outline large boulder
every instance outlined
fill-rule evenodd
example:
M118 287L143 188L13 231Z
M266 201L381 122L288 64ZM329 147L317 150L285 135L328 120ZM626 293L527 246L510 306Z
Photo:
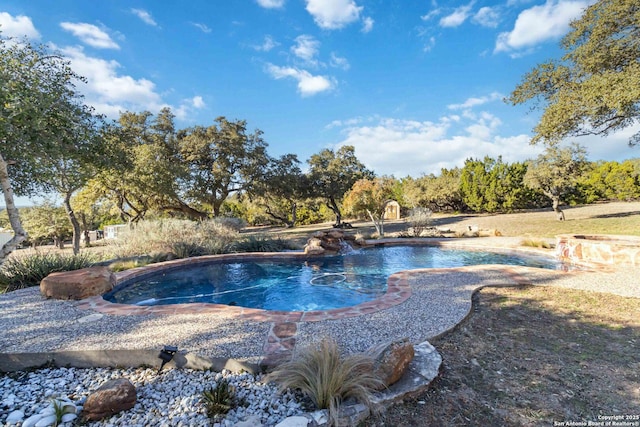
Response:
M309 255L332 254L342 253L350 251L355 247L360 246L362 242L357 242L355 236L348 234L341 230L331 230L327 231L319 231L313 234L312 238L309 238L305 247L305 253Z
M116 278L112 271L105 267L91 267L83 269L72 271L51 273L41 281L40 286L41 293L44 297L49 298L69 300L78 300L97 295L101 295L113 289L116 283Z
M407 338L401 340L384 343L370 348L367 352L374 360L374 374L380 378L384 384L378 389L383 389L390 386L399 380L404 374L414 357L415 353L413 345Z
M136 402L136 390L133 384L127 378L119 378L108 381L87 397L82 412L83 417L88 420L95 421L111 416L119 412L132 408Z

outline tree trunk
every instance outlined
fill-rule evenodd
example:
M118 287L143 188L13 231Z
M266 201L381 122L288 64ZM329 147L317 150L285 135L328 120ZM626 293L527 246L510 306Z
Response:
M14 237L2 246L0 250L0 265L8 256L14 250L24 241L28 238L26 231L22 228L18 210L15 205L13 197L13 193L7 167L8 165L0 153L0 186L2 190L9 219L12 228L14 232Z
M295 202L294 201L291 205L291 221L289 229L290 228L294 228L296 224L297 220L297 203Z
M79 254L80 248L81 230L79 222L71 206L70 201L71 196L73 192L67 192L64 196L63 205L67 214L73 230L72 242L74 256L75 255Z
M80 212L80 217L82 225L84 243L85 247L90 247L91 245L90 236L86 219L86 216L84 212Z
M553 198L552 196L553 208L554 212L556 213L557 217L558 220L563 221L565 220L564 212L561 210L559 206L560 202L559 197L555 196Z
M376 220L373 215L371 211L367 210L367 212L369 215L379 236L380 237L384 237L384 216L381 216L379 220Z
M291 228L289 219L287 217L279 215L273 212L268 205L264 204L261 205L265 208L265 213L274 219L284 224L287 228Z
M340 226L342 221L341 220L342 218L340 210L334 198L332 196L327 204L328 208L333 211L336 216L336 222L334 226L336 227Z

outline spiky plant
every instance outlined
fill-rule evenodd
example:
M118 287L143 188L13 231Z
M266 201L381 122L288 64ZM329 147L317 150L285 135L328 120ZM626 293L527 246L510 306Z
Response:
M303 349L294 360L283 364L267 376L267 380L277 382L282 390L289 388L300 390L309 397L318 409L328 409L331 423L335 424L338 414L339 405L345 400L351 398L370 407L373 390L381 385L382 381L373 373L373 361L371 357L363 354L357 354L342 356L336 342L329 338L324 338L318 344Z
M202 396L208 417L217 417L215 416L226 414L232 407L234 399L234 387L230 385L227 380L222 380L216 384L216 386L203 391Z

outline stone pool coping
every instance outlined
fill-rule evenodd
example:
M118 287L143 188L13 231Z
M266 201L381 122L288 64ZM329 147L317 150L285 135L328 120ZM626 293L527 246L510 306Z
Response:
M348 307L336 309L312 311L290 311L268 310L209 303L196 303L147 306L113 303L106 300L100 295L86 299L76 307L82 309L89 309L105 314L122 315L169 314L204 313L218 313L222 315L254 321L283 323L284 322L312 322L353 317L369 314L390 308L407 300L411 295L411 288L401 271L388 276L387 285L387 292L374 300ZM141 279L160 270L169 271L185 267L225 261L246 261L267 259L272 260L287 260L296 259L305 260L322 259L324 256L310 256L300 252L270 252L266 253L245 253L212 255L174 260L135 268L116 273L116 287L125 282L137 278ZM367 247L414 245L441 247L452 249L479 250L489 250L500 253L509 253L552 257L553 253L535 248L519 248L500 246L475 245L451 239L390 238L366 241Z

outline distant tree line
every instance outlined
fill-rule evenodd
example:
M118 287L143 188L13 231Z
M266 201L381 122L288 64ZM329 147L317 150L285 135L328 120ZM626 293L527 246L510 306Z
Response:
M6 208L0 216L0 225L14 230L14 237L0 249L0 264L21 242L52 240L59 243L70 237L77 253L83 233L113 223L135 223L149 218L176 217L195 220L218 216L235 216L254 224L278 223L290 226L335 219L335 226L342 226L344 214L371 219L382 234L384 209L389 200L396 200L403 209L427 208L435 212L507 212L551 206L560 219L564 219L562 204L590 203L602 200L640 200L640 160L588 162L584 149L576 145L564 147L559 143L577 135L604 135L635 125L640 119L640 50L637 0L599 0L586 9L560 44L566 53L559 59L542 63L529 72L506 100L514 105L528 103L543 111L531 142L544 144L546 150L538 158L509 164L500 158L467 159L463 166L415 178L378 177L357 159L353 146L320 150L303 164L294 153L272 158L261 130L248 131L246 121L219 117L207 125L176 129L172 112L167 107L154 116L151 112L123 112L117 121L109 122L87 106L75 86L84 79L73 72L66 60L44 46L31 46L27 41L3 38L0 33L0 185ZM38 194L57 194L62 202L60 207L49 203L18 210L13 197ZM640 143L640 132L629 139L630 146Z

